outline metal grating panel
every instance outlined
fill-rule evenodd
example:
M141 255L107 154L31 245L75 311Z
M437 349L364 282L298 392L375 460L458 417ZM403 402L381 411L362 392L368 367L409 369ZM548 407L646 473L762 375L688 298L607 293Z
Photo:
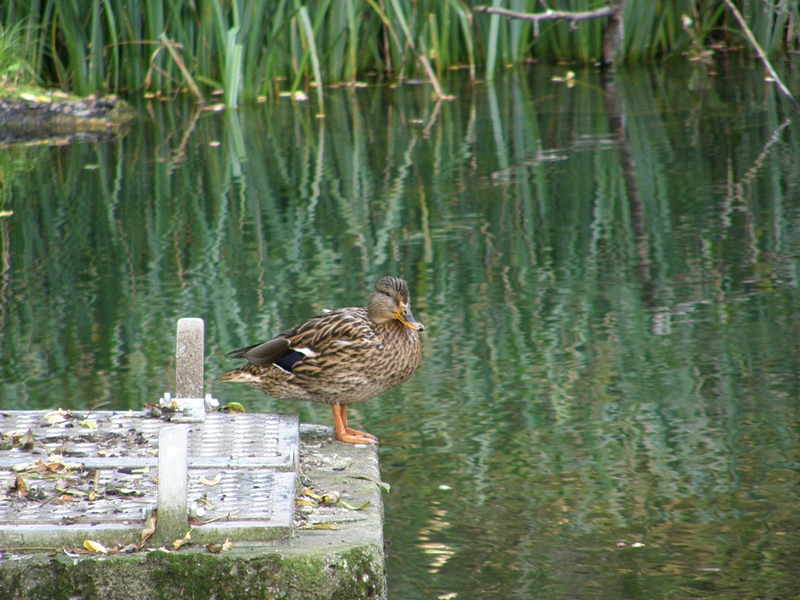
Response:
M12 432L24 433L30 429L36 441L35 454L59 453L76 462L81 462L88 468L102 468L110 458L116 466L155 466L157 462L158 433L162 427L171 425L170 421L149 417L141 412L73 412L65 422L50 425L46 419L47 411L9 411L0 414L0 432L6 435ZM267 414L235 414L209 413L204 422L188 424L190 467L204 467L243 466L248 467L271 466L294 470L296 466L298 441L298 422L296 416ZM18 448L0 451L0 467L31 460L31 452ZM81 422L96 423L96 428L88 429Z
M64 545L66 539L95 539L118 540L122 537L137 538L146 512L157 504L157 461L159 430L174 424L138 412L78 411L65 415L65 421L49 424L46 411L9 411L0 413L0 431L5 439L30 431L34 437L33 446L0 448L0 542L12 547L55 544ZM240 541L285 538L290 534L299 439L298 417L287 415L210 413L204 422L187 424L189 460L188 501L201 507L200 521L220 519L202 526L200 537L234 533ZM23 494L14 488L18 473L27 489ZM203 478L212 483L219 474L219 482L211 486L199 482Z
M29 490L35 490L43 499L37 500L18 496L11 490L0 502L0 524L16 523L59 524L133 523L142 521L145 508L155 506L157 499L156 471L140 474L125 474L110 470L102 470L96 489L89 473L84 476L74 473L64 477L72 482L67 493L55 492L58 477L41 478L25 473L20 473ZM204 508L202 521L231 514L237 521L255 520L270 521L275 514L275 502L293 494L293 474L281 473L271 469L235 469L229 470L189 469L188 501L197 501ZM0 480L7 491L14 483L16 475L9 470L0 470ZM212 482L219 473L222 477L217 485L209 486L200 483L200 477ZM96 497L90 501L90 494L94 488Z

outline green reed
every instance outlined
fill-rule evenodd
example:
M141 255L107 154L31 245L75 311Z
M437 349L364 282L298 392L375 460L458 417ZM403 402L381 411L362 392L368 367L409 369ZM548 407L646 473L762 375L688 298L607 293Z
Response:
M501 69L534 58L589 64L600 61L605 21L531 23L472 11L475 7L487 4L520 12L542 11L539 0L269 0L170 0L136 3L119 0L92 0L88 2L62 2L54 0L11 0L0 13L0 27L6 32L19 28L25 32L20 58L47 82L80 92L142 90L168 95L201 84L207 96L209 89L222 90L228 106L281 92L317 85L317 102L322 102L322 84L354 83L367 77L398 79L442 77L446 69L468 67L474 79L478 65L488 81ZM678 55L692 46L719 43L735 46L745 45L721 0L676 0L672 2L626 0L623 18L625 34L621 59L633 62ZM738 4L762 47L771 55L797 49L800 41L800 9L796 2L779 2L773 7L760 0L740 0ZM555 0L549 4L553 10L585 11L603 6L602 0ZM426 58L432 68L424 68L421 58Z

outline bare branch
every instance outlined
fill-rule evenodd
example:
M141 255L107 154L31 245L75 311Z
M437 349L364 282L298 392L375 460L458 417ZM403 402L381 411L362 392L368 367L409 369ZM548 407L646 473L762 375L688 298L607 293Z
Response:
M495 14L507 17L535 22L554 20L565 20L573 23L575 22L611 16L613 12L612 7L605 7L589 11L578 12L566 11L555 11L548 9L542 13L521 13L512 11L505 9L486 6L473 7L473 12L481 12L489 14Z
M769 73L780 89L797 108L798 104L787 87L783 83L777 73L772 66L765 53L758 43L743 17L731 0L724 0L739 23L747 37L764 64Z
M184 63L181 59L173 43L168 38L165 33L161 33L159 39L165 48L166 48L177 65L191 91L199 104L203 105L205 102L201 92L195 83Z

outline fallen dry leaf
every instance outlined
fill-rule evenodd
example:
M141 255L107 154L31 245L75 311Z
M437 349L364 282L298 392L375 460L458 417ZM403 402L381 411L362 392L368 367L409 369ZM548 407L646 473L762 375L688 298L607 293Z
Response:
M19 438L19 443L23 448L25 450L29 451L33 449L35 445L35 438L31 429L29 429L24 435Z
M223 551L230 551L233 547L233 542L228 537L222 544L210 543L206 545L207 550L212 553L217 554Z
M323 499L323 497L315 493L314 491L307 487L301 489L300 495L310 498L320 503Z
M156 525L156 516L151 516L148 520L144 528L141 533L141 537L137 549L141 549L148 539L152 536L155 531Z
M12 491L16 491L20 497L27 495L28 491L27 486L22 478L19 474L16 473L15 480L10 489Z
M85 540L83 545L89 552L107 554L108 550L100 543L95 541L89 540Z
M199 483L211 487L216 486L221 480L222 474L218 473L212 481L204 477L199 477Z
M191 526L190 528L182 539L175 540L173 543L173 547L176 551L186 542L191 540L191 531L194 529Z
M60 408L55 411L45 414L44 418L49 424L53 425L65 422L71 415L71 411L65 411Z
M356 507L342 500L338 503L342 506L347 509L357 511L363 510L365 508L370 504L369 500L365 501L362 505Z

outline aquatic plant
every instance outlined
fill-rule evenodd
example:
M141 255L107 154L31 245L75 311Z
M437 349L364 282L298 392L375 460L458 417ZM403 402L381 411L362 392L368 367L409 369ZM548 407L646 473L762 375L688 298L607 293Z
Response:
M468 68L475 79L478 65L487 80L499 69L526 61L548 59L590 64L601 60L606 19L525 21L477 11L482 3L520 13L543 12L539 0L494 0L490 3L477 0L267 0L210 0L131 3L120 0L94 0L90 2L10 1L0 16L0 25L7 31L25 27L19 56L45 81L83 93L107 90L143 90L166 95L184 90L222 90L228 107L285 91L309 93L314 84L321 111L323 100L321 84L354 83L370 76L391 80L422 78L436 82L447 69ZM670 3L647 0L614 0L611 4L620 7L623 37L618 58L629 63L678 56L700 45L710 51L747 45L721 0L676 0ZM759 43L769 56L797 49L800 41L800 9L797 2L779 2L774 7L760 0L738 0L739 7ZM597 0L554 0L547 5L554 11L586 12L609 6Z
M34 82L38 79L34 70L25 59L24 50L24 43L25 29L20 22L5 28L0 22L0 84Z

